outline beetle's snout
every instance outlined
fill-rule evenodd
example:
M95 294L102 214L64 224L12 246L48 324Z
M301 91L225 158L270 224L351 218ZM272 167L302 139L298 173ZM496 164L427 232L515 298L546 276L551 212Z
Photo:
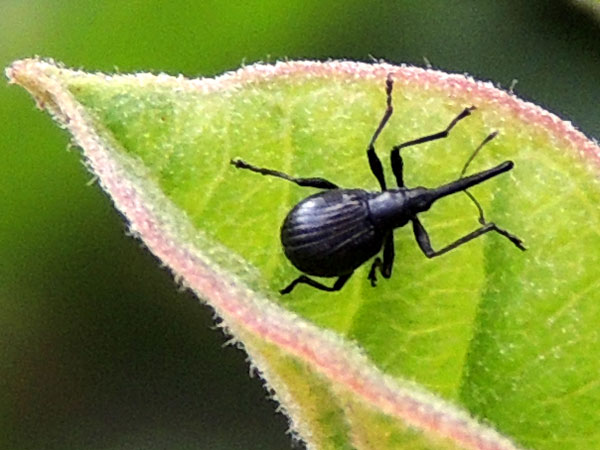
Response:
M437 198L434 194L432 190L422 187L416 187L408 191L407 196L408 209L414 214L415 214L429 210L431 206L436 199Z

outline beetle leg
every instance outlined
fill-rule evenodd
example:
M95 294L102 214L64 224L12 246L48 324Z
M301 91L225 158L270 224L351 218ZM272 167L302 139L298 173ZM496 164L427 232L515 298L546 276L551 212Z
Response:
M372 287L375 287L377 282L376 271L378 268L381 272L382 262L382 261L380 257L376 257L373 262L370 270L368 275L368 279L370 282Z
M399 151L392 150L391 155L391 164L392 170L396 179L397 185L400 188L404 187L403 172L403 160L401 156Z
M393 231L390 231L388 235L386 236L384 244L383 257L383 265L381 271L384 278L390 278L394 261L395 254L394 247L394 242Z
M403 173L402 168L402 160L400 156L400 150L406 147L441 139L447 137L452 128L461 120L470 115L475 108L474 106L466 108L452 120L448 126L443 131L429 135L397 145L392 148L391 155L392 168L397 181L398 187L404 187Z
M367 153L370 169L377 179L380 185L382 191L385 191L387 189L385 180L383 170L382 164L379 158L376 154L373 146L372 145L368 148Z
M505 237L521 250L525 250L522 240L516 236L490 222L471 232L439 250L433 250L430 241L428 234L418 218L412 218L414 235L420 248L427 257L430 258L436 257L446 253L490 231L494 231Z
M279 292L282 294L287 294L291 292L297 284L302 283L306 284L320 290L331 292L337 291L341 289L350 277L352 273L340 276L331 287L324 285L317 281L312 279L305 275L300 276L294 280L286 287Z
M383 262L380 257L376 257L371 267L368 277L373 287L375 287L377 282L376 275L376 270L378 269L384 278L389 279L391 276L395 254L394 247L393 232L390 232L385 238L383 254Z
M240 159L231 159L230 163L236 167L236 168L245 169L264 175L272 176L284 179L292 182L300 186L307 187L312 187L322 189L338 189L337 185L323 178L316 177L308 178L296 178L281 172L269 169L256 167Z
M393 79L389 73L386 80L386 109L382 118L368 145L367 153L370 169L377 179L383 192L386 190L386 184L382 164L375 152L374 145L376 140L391 116L393 112L392 99Z

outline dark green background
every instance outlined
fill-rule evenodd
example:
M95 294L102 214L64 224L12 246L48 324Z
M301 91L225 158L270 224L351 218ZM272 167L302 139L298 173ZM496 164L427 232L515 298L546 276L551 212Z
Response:
M220 348L226 339L214 326L210 311L187 292L178 292L172 278L138 242L127 236L124 220L119 215L80 162L79 151L66 151L69 137L40 112L22 89L0 83L0 357L0 449L288 449L292 446L283 416L276 414L257 377L249 378L243 353L230 347ZM119 1L76 0L56 1L0 0L0 66L5 66L15 59L39 55L93 71L159 71L209 77L257 60L346 58L367 61L372 57L421 65L426 56L435 68L466 73L508 87L517 78L516 92L572 121L589 136L600 137L600 21L566 2L525 0L433 1L250 1L163 2L155 0Z

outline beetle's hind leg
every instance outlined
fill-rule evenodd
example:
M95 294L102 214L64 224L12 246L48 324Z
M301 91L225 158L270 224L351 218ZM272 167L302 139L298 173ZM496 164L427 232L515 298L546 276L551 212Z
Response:
M305 275L300 276L294 280L286 287L279 292L282 294L287 294L291 292L297 284L302 283L306 284L320 290L331 292L337 291L341 289L350 277L352 273L340 276L336 281L333 286L329 287L317 281L312 279Z
M308 178L296 178L282 172L270 169L257 167L250 164L240 159L235 158L230 161L231 164L240 169L246 169L259 174L267 176L272 176L284 179L304 187L312 187L322 189L338 189L337 185L323 178L316 177Z

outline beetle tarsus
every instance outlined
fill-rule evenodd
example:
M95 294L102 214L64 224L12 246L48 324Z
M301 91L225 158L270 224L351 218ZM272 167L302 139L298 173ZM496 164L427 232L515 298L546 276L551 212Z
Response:
M527 250L523 243L523 240L521 239L517 236L511 233L504 229L497 226L497 225L493 224L494 228L496 232L510 240L514 245L522 251L526 251Z
M382 261L380 257L376 257L372 264L371 268L368 275L368 279L370 282L372 287L376 287L377 281L376 273L377 269L381 270L383 266L383 265Z
M302 283L306 284L320 290L331 292L339 291L344 285L353 273L349 274L341 275L336 281L333 286L329 287L317 281L312 279L305 275L301 275L290 283L288 286L280 290L280 293L283 295L288 294L294 289L297 284Z

